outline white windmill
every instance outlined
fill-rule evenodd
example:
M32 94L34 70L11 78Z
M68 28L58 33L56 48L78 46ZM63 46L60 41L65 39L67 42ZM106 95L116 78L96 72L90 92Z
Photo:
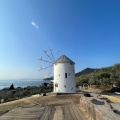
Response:
M51 51L51 56L47 54L47 53L45 50L44 52L49 58L49 59L53 60L51 61L53 62L44 60L41 58L40 60L42 61L51 63L51 65L47 67L43 68L41 66L41 70L47 69L48 68L54 66L54 90L52 90L56 93L72 93L76 92L76 86L75 73L75 69L74 67L75 63L67 57L68 56L63 55L58 59L55 61L54 57L51 50L50 53Z

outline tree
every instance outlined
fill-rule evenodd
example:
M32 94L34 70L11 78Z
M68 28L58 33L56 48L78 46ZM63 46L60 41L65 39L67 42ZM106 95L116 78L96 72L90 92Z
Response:
M9 89L10 90L14 90L14 85L12 84Z

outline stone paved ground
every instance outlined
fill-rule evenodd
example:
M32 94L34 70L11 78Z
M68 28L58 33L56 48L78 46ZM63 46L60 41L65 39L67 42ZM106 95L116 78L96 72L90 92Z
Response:
M79 109L79 107L77 106L79 103L80 95L76 95L78 94L74 95L65 95L55 96L37 97L33 97L27 98L17 101L7 103L3 104L0 105L0 112L8 111L8 110L10 111L0 116L0 120L85 120L85 118Z

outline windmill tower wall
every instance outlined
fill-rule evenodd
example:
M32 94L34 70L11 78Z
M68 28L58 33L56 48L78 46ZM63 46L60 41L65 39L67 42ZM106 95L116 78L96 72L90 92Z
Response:
M76 85L75 74L74 65L75 63L69 59L69 58L64 55L62 56L60 56L62 57L58 59L54 64L54 92L63 93L71 93L76 92Z

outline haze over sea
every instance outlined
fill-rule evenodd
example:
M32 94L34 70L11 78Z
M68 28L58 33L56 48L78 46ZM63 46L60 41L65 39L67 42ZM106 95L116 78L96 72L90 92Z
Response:
M5 87L10 87L11 84L14 84L15 89L17 87L21 87L34 86L39 86L43 83L47 81L40 79L19 79L17 80L0 80L0 89L7 88ZM48 80L47 82L49 82Z

